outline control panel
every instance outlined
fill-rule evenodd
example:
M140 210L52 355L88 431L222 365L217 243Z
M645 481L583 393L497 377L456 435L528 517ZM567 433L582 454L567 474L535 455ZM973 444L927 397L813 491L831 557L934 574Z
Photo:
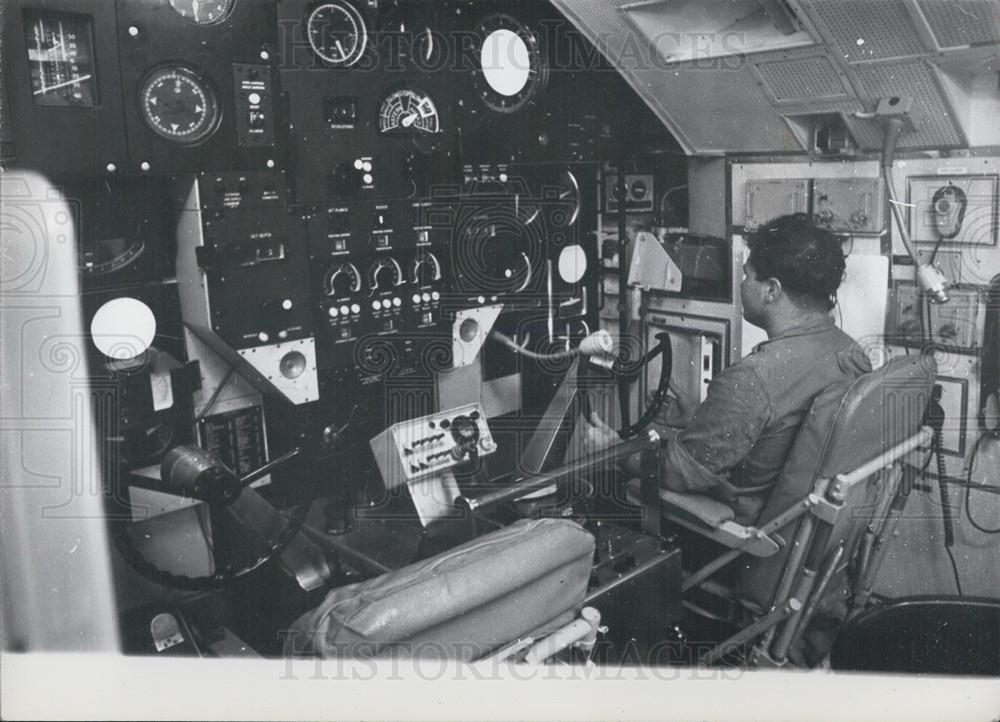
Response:
M284 342L311 336L312 319L307 288L299 281L306 275L308 261L304 240L305 222L286 211L283 173L199 173L186 198L178 227L180 232L178 272L187 323L208 328L234 349L243 349L274 342Z
M929 334L932 340L937 344L960 351L974 353L981 347L982 329L985 320L981 314L983 292L979 287L966 286L949 288L950 300L948 304L929 304L928 312Z
M442 321L441 303L449 284L449 226L435 223L430 201L372 201L330 206L308 218L311 299L317 322L320 365L325 368L361 367L362 372L385 372L381 340L388 339L401 348L396 348L396 371L415 366Z
M773 218L792 213L809 213L817 225L841 234L878 234L884 229L883 183L879 178L852 178L782 179L749 180L746 185L744 227L750 232Z
M624 178L624 200L626 212L637 212L652 211L654 207L653 176L649 174L627 174ZM618 195L620 191L617 174L609 174L604 177L604 209L610 213L617 212L619 205Z
M497 447L486 421L485 413L479 404L471 404L395 424L372 439L370 443L387 489L391 489L404 483L448 471L494 452Z
M884 227L884 216L883 205L884 191L881 179L875 178L847 178L843 179L817 179L813 181L813 218L816 223L833 231L843 233L879 233Z

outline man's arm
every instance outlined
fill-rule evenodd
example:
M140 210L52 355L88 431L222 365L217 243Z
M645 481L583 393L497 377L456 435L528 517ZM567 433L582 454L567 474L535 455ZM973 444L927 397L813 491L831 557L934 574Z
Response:
M730 496L734 489L728 478L728 472L746 458L756 442L771 415L771 405L759 376L751 365L743 363L727 368L710 383L706 399L698 408L687 427L668 443L661 457L661 485L673 491L702 493L717 490L723 496Z

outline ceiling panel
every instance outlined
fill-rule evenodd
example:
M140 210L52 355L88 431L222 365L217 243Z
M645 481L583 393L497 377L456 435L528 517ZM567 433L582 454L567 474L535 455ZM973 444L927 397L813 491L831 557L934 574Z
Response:
M867 93L873 100L893 96L906 96L914 98L914 107L919 117L917 123L917 132L902 134L898 144L900 148L961 147L965 142L957 126L954 111L945 100L933 69L926 60L907 63L887 65L875 65L858 68L858 76Z
M818 29L830 39L835 48L847 62L855 63L915 57L927 52L902 0L803 0L799 3L815 21Z
M919 0L919 9L927 23L938 47L945 49L1000 42L1000 0Z
M805 57L756 62L754 66L765 87L777 104L807 100L830 100L847 97L849 92L832 62L825 56Z

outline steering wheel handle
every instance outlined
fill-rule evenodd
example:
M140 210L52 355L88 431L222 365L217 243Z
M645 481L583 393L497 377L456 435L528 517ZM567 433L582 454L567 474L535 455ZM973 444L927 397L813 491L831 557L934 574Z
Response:
M209 504L213 519L220 519L247 486L300 453L300 449L296 448L241 478L213 455L197 446L186 445L177 447L166 454L161 464L161 484L164 492L201 500ZM130 525L125 525L114 533L113 540L122 557L141 575L162 586L190 590L206 591L222 587L248 575L281 554L302 527L311 505L311 501L294 508L281 532L255 560L239 568L224 565L212 574L194 577L165 571L152 563L136 548L129 532ZM222 548L227 542L220 533L213 541L213 548Z

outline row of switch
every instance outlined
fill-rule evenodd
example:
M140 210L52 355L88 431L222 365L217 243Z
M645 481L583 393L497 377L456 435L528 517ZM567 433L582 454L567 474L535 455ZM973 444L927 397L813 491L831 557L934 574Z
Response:
M372 310L376 311L392 309L394 307L399 309L402 305L402 301L398 296L391 299L373 300L371 303ZM361 309L359 304L355 303L350 305L344 304L339 307L331 306L327 313L333 318L351 313L356 314L360 313ZM426 303L440 300L440 293L436 291L431 293L415 294L412 299L414 304Z
M427 470L433 466L438 465L446 461L445 457L450 457L452 452L446 451L435 453L437 454L428 455L424 461L417 462L410 464L410 468L411 472L416 473Z
M442 433L418 439L413 441L410 447L403 447L404 454L409 455L413 453L418 446L423 446L436 443L445 438L445 434L443 433Z

